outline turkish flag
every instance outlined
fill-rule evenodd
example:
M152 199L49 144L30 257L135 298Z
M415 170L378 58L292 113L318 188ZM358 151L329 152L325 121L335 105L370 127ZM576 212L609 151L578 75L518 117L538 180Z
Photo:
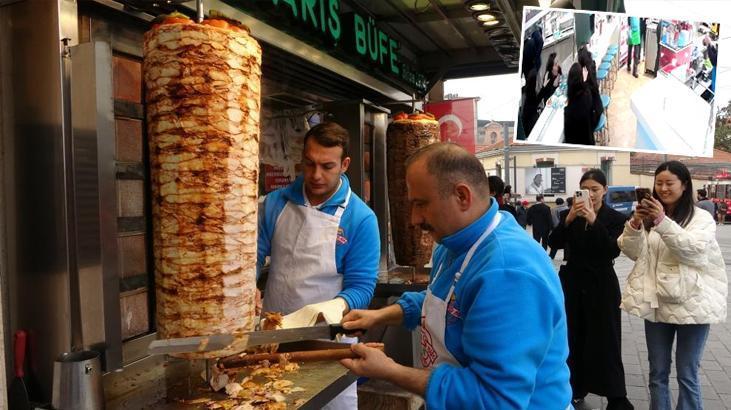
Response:
M424 109L425 111L433 114L440 123L440 129L441 141L456 143L474 154L475 152L477 124L476 112L477 98L465 98L461 99L449 100L440 102L425 104Z

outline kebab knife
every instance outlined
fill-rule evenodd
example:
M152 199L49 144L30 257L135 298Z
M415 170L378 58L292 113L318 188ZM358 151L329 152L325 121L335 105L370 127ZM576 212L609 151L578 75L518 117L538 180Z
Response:
M148 350L149 354L200 353L226 349L242 351L252 346L267 344L274 344L319 339L327 339L334 340L338 334L352 335L360 333L365 334L365 329L344 329L341 324L333 325L271 330L264 330L233 334L218 334L203 336L155 340L149 344Z

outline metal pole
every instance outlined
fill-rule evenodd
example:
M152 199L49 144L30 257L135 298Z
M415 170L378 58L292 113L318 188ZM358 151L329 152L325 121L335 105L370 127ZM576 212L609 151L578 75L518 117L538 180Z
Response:
M196 9L197 17L196 19L199 24L203 21L204 17L203 0L196 0Z
M508 134L508 127L507 123L503 123L504 145L504 181L505 185L510 185L510 172L509 174L510 166L510 137Z
M513 188L512 193L513 194L516 192L517 188L517 156L513 156L512 161L513 159L513 178L515 186L514 184Z

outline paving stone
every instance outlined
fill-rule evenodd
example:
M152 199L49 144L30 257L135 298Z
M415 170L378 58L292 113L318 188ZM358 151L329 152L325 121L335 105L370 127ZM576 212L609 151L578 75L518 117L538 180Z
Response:
M716 370L721 371L723 370L719 363L714 359L715 360L702 360L701 363L701 369L706 370Z

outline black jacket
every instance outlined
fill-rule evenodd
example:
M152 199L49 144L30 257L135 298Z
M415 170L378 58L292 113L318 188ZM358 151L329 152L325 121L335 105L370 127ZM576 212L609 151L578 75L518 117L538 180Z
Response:
M717 45L713 44L712 44L707 47L707 49L708 57L711 62L712 66L715 67L717 66L717 59L718 49Z
M524 228L526 228L527 222L527 210L524 206L520 205L516 208L516 219L520 226Z
M499 210L505 211L511 214L517 221L517 212L515 207L509 204L502 204L499 206Z
M613 267L614 259L621 253L616 241L622 232L627 217L605 205L600 208L595 223L589 227L584 218L577 218L567 227L565 222L568 211L562 212L560 222L549 237L549 246L564 247L568 262L559 272L565 299L569 340L569 364L574 397L590 392L602 396L617 397L626 395L623 365L621 355L621 318L619 306L621 295L618 280Z
M564 142L572 144L595 145L594 134L595 127L592 126L593 100L590 92L584 90L574 98L570 99L564 110Z
M538 95L538 99L545 104L548 98L552 96L555 91L557 87L553 85L556 78L550 71L545 73L543 81L545 84L547 78L548 82L544 85Z
M552 216L550 207L540 202L539 202L529 207L527 214L527 224L532 225L534 231L543 232L549 232L552 227Z

